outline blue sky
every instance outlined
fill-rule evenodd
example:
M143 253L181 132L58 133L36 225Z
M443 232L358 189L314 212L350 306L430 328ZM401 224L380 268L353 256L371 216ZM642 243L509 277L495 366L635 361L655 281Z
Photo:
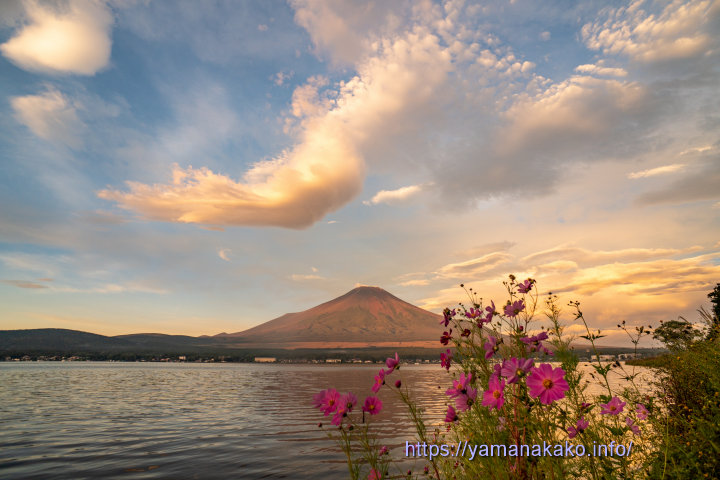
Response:
M11 1L0 5L0 328L71 328L106 334L153 332L199 335L239 331L288 312L306 309L361 284L378 285L411 302L435 311L464 299L459 284L473 285L486 298L502 299L501 281L510 273L538 278L541 289L582 301L592 324L609 329L621 319L646 323L683 315L692 318L720 277L720 1L652 2L430 2L337 1L205 2L67 0L55 2Z

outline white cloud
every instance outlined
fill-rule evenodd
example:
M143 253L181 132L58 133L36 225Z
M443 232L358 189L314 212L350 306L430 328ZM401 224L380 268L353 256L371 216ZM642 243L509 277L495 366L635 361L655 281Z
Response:
M232 251L232 250L227 248L223 248L218 250L218 256L223 260L227 262L230 262L230 255Z
M108 65L111 51L111 43L110 32L113 21L112 13L105 3L99 0L70 0L68 4L61 7L54 7L32 0L27 0L24 4L25 8L26 22L10 40L0 46L0 52L11 61L22 68L31 71L59 74L71 73L91 76Z
M636 179L672 173L683 170L686 165L684 164L670 164L672 165L667 165L644 170L636 172L632 172L628 174L628 179Z
M292 274L289 278L294 281L307 281L322 280L325 278L323 277L318 275L312 274Z
M667 4L662 11L657 14L648 13L640 7L647 2L636 0L627 7L605 9L607 20L586 24L582 29L582 36L589 48L602 51L606 54L620 54L625 55L636 61L649 62L696 57L710 52L717 44L717 36L713 31L714 21L720 13L720 2L713 0L674 1Z
M428 185L412 185L410 186L402 187L395 190L382 190L373 196L371 200L362 202L367 205L377 205L383 203L393 205L403 203L416 196L422 192Z
M60 92L54 89L49 89L38 95L31 95L11 98L10 102L18 121L27 126L34 134L43 139L64 144L73 148L78 148L82 143L80 136L85 126L78 117L75 105Z
M575 72L576 71L580 73L592 74L602 76L606 76L623 77L627 76L627 71L622 68L616 67L605 67L593 64L583 64L575 68Z

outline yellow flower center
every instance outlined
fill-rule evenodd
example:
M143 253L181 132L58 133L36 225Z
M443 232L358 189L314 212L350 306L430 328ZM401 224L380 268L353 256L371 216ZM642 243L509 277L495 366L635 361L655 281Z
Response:
M496 391L493 391L493 397L496 399L500 398L500 397L502 394L502 392L498 390L494 390Z
M551 379L547 378L542 382L544 388L549 389L553 387L553 383Z

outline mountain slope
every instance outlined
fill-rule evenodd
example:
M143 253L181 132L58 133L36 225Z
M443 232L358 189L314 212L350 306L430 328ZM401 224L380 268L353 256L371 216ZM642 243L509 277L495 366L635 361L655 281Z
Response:
M441 316L427 311L406 302L378 287L363 286L354 289L335 299L302 312L287 314L250 329L232 334L221 334L222 336L253 343L274 344L301 342L359 342L374 343L424 341L438 341L442 331L439 325Z

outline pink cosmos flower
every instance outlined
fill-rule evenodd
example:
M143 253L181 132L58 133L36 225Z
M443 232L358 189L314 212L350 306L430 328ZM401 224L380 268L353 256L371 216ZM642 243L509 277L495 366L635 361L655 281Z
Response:
M458 417L456 412L454 408L450 405L449 405L446 413L445 422L450 423L454 422L458 420Z
M621 402L619 398L615 396L606 404L600 404L601 410L600 414L606 414L617 415L623 411L626 402Z
M494 376L499 379L501 375L502 365L499 363L495 363L493 367L494 372L493 370L492 376Z
M377 393L380 389L385 383L384 379L386 374L384 370L382 369L381 369L378 374L374 377L375 383L372 388L373 393Z
M648 418L649 412L646 407L642 404L638 403L637 406L636 410L637 418L640 420L645 420Z
M580 434L589 426L589 422L584 419L582 416L577 422L575 426L569 427L567 431L570 439L574 438L576 435Z
M477 389L468 386L465 394L458 395L455 399L456 406L459 411L466 411L473 405L476 400L477 394Z
M386 359L386 365L388 368L387 372L386 370L386 375L388 375L392 373L396 368L399 368L399 359L397 351L394 358L391 357Z
M474 319L480 317L482 314L481 310L473 307L465 313L465 316L469 319Z
M375 415L379 413L382 409L382 404L381 400L377 397L373 396L368 396L365 400L362 410L371 414L371 415Z
M501 372L502 376L508 378L508 384L516 383L521 378L525 376L527 372L529 372L533 365L533 359L519 359L514 357L503 362Z
M487 342L483 346L486 352L484 358L489 359L498 351L499 347L497 344L498 338L490 336Z
M446 349L446 353L441 353L440 358L441 356L441 366L447 370L449 371L451 365L451 361L453 357L453 355L450 349Z
M465 373L461 373L459 380L453 380L453 387L445 391L445 393L452 398L454 398L460 395L463 395L467 393L467 390L472 379L472 375L470 372L466 377Z
M449 331L444 331L442 336L441 337L440 342L444 345L448 345L448 344L452 337L452 329L449 329Z
M489 382L488 389L484 392L482 405L491 408L496 408L499 410L503 405L505 401L503 391L505 387L505 381L500 381L496 376L491 376Z
M389 454L389 450L387 446L383 446L379 451L379 455L382 456L382 455Z
M369 480L381 480L382 476L380 472L374 468L372 468L367 478Z
M332 425L340 426L344 418L351 412L353 408L357 403L357 398L352 392L348 392L347 394L340 396L337 402L337 409L335 414L332 420Z
M315 407L323 411L325 416L336 411L338 407L338 403L340 396L338 392L334 389L328 389L319 393L314 396Z
M510 317L514 317L518 315L521 311L525 309L524 301L518 300L510 304L506 305L504 308L504 312L506 316Z
M471 330L465 328L461 334L462 337L469 337L471 334Z
M533 279L529 278L522 283L523 284L518 284L518 292L521 293L526 293L530 291L535 281Z
M635 435L640 435L641 433L639 426L635 424L633 420L629 417L626 418L626 423L627 425L633 433Z
M553 369L550 364L541 364L539 367L533 368L527 380L527 385L529 389L529 394L533 397L539 397L542 404L550 404L554 401L564 398L565 394L569 387L564 378L565 372L561 367Z

